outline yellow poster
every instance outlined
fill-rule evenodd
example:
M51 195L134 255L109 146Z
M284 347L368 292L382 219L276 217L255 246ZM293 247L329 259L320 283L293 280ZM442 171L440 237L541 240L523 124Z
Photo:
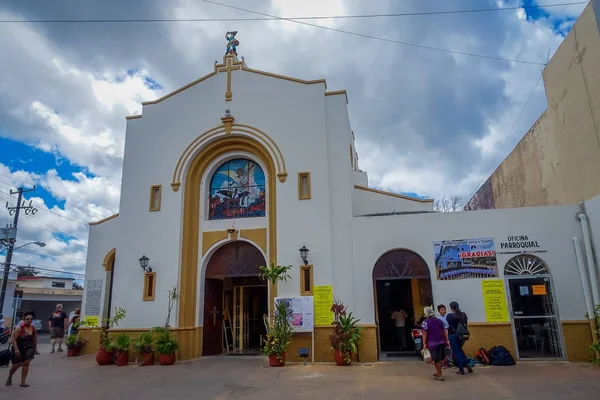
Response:
M507 304L506 301L505 289L503 280L499 279L491 279L487 280L482 280L482 285L483 299L487 322L507 322L509 321Z
M314 298L315 320L315 326L328 326L333 322L334 316L331 310L333 302L333 290L331 285L327 286L314 286Z
M90 327L97 327L98 325L99 320L99 316L86 316L84 321L84 325Z

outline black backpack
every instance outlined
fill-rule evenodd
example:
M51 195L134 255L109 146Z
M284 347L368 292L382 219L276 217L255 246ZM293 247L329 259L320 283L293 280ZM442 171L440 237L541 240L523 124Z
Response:
M0 351L0 366L7 366L10 364L11 358L11 353L9 349L5 349L5 350Z
M468 340L469 340L470 337L470 333L467 326L466 321L463 314L461 314L461 317L457 325L455 332L456 337L463 343Z

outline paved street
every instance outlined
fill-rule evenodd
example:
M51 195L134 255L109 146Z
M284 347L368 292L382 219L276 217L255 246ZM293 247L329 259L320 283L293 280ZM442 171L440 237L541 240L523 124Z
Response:
M353 398L376 399L419 398L444 399L572 399L597 398L600 391L600 368L585 364L523 362L513 367L480 367L470 376L459 376L449 369L445 383L431 380L433 368L422 363L381 363L370 365L354 365L350 367L337 367L333 365L290 365L283 368L265 368L266 359L259 357L214 357L167 367L155 366L102 367L95 365L95 357L89 356L68 359L65 353L51 354L44 352L33 361L28 383L32 386L26 389L18 386L18 375L12 387L0 386L0 398L13 398L26 394L32 398L47 398L49 388L61 388L60 400L109 398L118 399L302 399L344 399ZM8 370L3 367L0 371L3 383Z

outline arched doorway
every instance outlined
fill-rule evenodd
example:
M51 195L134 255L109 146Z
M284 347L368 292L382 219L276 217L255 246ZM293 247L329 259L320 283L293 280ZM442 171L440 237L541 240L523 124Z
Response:
M402 249L396 249L386 253L377 260L372 273L374 289L375 312L378 330L379 359L381 359L415 355L413 342L410 337L410 332L412 328L422 315L423 307L433 304L432 288L429 268L423 258L413 251ZM406 318L402 321L404 314ZM397 319L392 319L393 315Z
M519 359L563 359L565 354L559 317L554 294L550 271L545 263L539 257L527 254L521 254L510 259L505 265L504 273L509 291L509 300L513 332Z
M268 313L268 291L266 282L259 278L259 267L266 265L265 259L261 251L249 243L242 241L236 241L225 244L214 252L208 262L205 272L203 326L203 356L221 354L224 348L227 354L260 354L260 346L266 332L263 322L263 314Z

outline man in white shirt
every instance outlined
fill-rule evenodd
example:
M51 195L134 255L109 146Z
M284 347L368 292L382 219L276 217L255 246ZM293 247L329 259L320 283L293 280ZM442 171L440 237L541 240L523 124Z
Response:
M401 308L397 307L392 313L391 318L395 321L396 333L399 345L401 349L406 349L406 320L408 317L407 313Z
M4 329L4 321L3 316L4 315L0 314L0 330Z

